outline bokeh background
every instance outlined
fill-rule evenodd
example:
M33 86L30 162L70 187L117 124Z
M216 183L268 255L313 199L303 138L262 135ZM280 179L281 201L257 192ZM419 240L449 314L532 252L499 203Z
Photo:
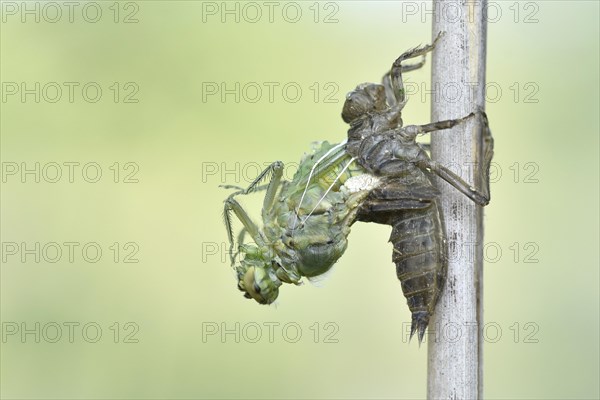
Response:
M177 1L98 2L90 3L3 2L1 33L1 155L2 161L1 396L8 399L239 398L424 398L426 391L426 347L406 342L410 316L392 265L388 226L355 224L347 252L327 278L316 284L282 288L277 306L263 307L242 298L226 257L226 237L222 222L223 183L247 185L264 165L278 159L290 164L286 177L315 140L343 141L346 127L339 116L345 93L362 81L376 81L403 50L431 40L430 2L275 2L272 9L262 3ZM491 203L486 209L485 321L485 398L599 398L599 260L598 256L599 4L593 1L493 2L488 29L488 112L497 145ZM431 98L429 66L410 75L412 95L403 117L406 123L428 123ZM256 215L261 198L248 198L244 205Z

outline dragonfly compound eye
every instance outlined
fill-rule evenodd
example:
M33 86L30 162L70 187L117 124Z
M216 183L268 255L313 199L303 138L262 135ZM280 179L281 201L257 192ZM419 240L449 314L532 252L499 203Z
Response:
M260 304L272 304L278 296L278 288L282 283L278 281L274 282L264 268L249 267L244 275L242 284L244 287L248 295L255 299Z
M255 282L253 286L254 291L259 294L261 293L261 289L256 282Z

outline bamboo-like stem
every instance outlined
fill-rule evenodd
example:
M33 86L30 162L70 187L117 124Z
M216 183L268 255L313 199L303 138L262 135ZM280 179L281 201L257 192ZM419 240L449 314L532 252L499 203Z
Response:
M481 208L448 184L438 179L436 183L441 192L441 205L448 243L449 253L447 281L429 328L428 347L428 399L482 399L482 340L481 336L482 316L483 213ZM440 31L445 33L434 50L432 64L432 82L434 93L432 100L432 121L459 118L484 107L486 36L486 22L484 17L487 1L445 0L434 0L433 31L434 39ZM473 185L479 185L481 177L479 173L482 157L481 121L473 117L466 123L432 135L432 158L449 167Z

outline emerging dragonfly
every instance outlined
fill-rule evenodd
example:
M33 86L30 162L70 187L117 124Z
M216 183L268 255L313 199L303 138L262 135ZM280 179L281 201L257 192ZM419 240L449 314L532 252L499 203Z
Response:
M401 73L420 68L424 63L424 55L435 47L437 39L432 44L415 48L403 53L394 63L381 84L368 83L360 85L347 95L342 114L343 120L350 124L347 141L334 145L324 142L301 160L298 170L291 181L282 180L283 162L275 162L266 169L245 189L234 186L223 186L235 190L225 201L224 216L230 247L231 262L237 274L239 288L247 298L252 298L261 304L271 304L277 297L282 283L300 284L302 277L315 277L328 271L346 250L351 226L356 221L383 223L392 226L393 259L402 288L412 314L411 337L417 332L420 343L445 281L447 258L446 240L438 203L439 192L432 182L433 174L439 176L482 207L489 203L489 167L493 152L493 142L485 114L481 110L460 119L440 121L424 125L402 125L401 112L406 103ZM482 117L484 128L484 182L482 190L474 188L447 168L429 159L426 146L416 142L417 135L452 127L472 117ZM265 190L262 212L262 228L254 223L235 197ZM232 211L244 226L237 238L238 246L236 253L231 218ZM403 61L419 56L423 57L419 63L403 65ZM247 234L253 242L244 243Z

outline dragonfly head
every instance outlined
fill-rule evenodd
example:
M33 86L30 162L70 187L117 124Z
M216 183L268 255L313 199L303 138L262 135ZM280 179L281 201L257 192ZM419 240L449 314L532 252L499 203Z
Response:
M271 304L277 299L279 292L279 287L282 283L278 278L271 263L266 260L261 255L257 248L246 248L247 252L245 257L236 268L238 279L238 288L243 292L246 298L252 298L261 304Z
M368 83L363 83L347 94L342 113L343 122L349 123L371 112L385 110L387 106L385 90L384 86L380 84Z

